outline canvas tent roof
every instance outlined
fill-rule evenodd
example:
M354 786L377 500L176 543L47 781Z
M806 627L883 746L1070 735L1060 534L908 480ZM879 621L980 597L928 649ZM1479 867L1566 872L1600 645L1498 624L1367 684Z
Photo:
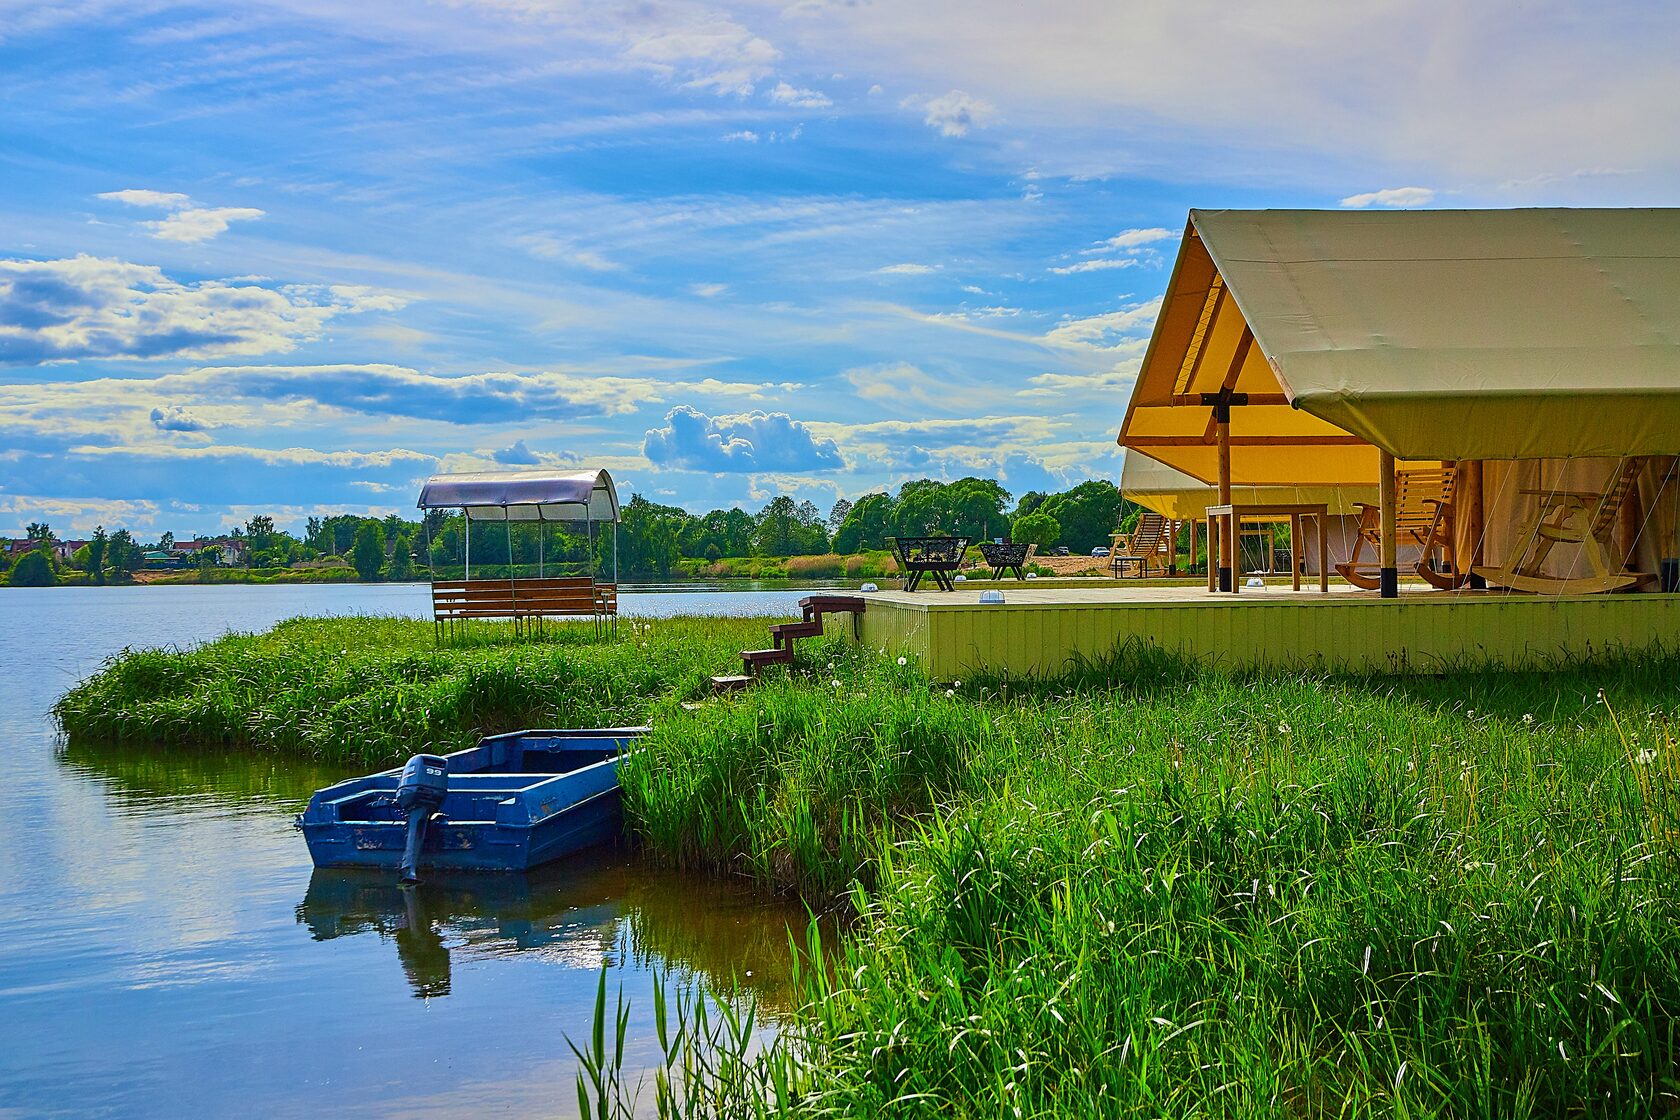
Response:
M1246 392L1251 403L1231 409L1234 483L1367 482L1377 476L1376 446L1405 459L1507 459L1680 453L1680 209L1457 211L1193 211L1119 440L1210 483L1218 472L1210 411L1201 393Z
M433 476L424 483L417 505L421 509L460 508L473 520L619 521L619 504L611 475L603 469L565 472L535 471L509 472L486 472Z
M1216 488L1136 451L1129 451L1124 458L1120 488L1125 498L1174 520L1205 520L1207 507L1218 502ZM1233 487L1232 500L1238 503L1324 503L1332 515L1352 514L1360 502L1374 504L1379 500L1376 484L1339 486Z

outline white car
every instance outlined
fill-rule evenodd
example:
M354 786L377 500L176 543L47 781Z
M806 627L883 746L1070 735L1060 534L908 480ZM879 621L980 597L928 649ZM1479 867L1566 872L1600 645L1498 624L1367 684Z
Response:
M1105 546L1099 546L1092 549L1090 555L1096 558L1107 558L1110 554L1110 549Z

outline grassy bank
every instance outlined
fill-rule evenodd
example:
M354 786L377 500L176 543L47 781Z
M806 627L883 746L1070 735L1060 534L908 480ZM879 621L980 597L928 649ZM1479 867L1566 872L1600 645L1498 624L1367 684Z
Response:
M553 625L544 641L512 643L508 626L475 625L476 642L437 647L430 622L389 618L292 619L262 634L232 635L191 650L128 651L62 698L55 711L71 738L181 746L230 746L374 765L394 763L417 751L447 751L469 746L483 733L527 726L601 726L641 722L681 699L704 693L707 675L739 665L739 650L764 644L766 619L685 619L619 623L618 641L597 642L591 624Z
M799 983L803 1006L762 1053L717 1019L667 1034L673 1109L742 1115L771 1111L858 1115L1670 1115L1680 1103L1680 910L1674 884L1680 660L1666 658L1557 673L1477 673L1411 678L1204 675L1162 656L1125 653L1054 682L928 680L915 666L831 640L807 645L795 672L691 713L677 705L764 633L762 620L671 620L600 646L569 635L547 644L434 651L424 624L358 620L288 623L268 635L227 639L190 654L130 654L66 698L60 712L71 731L157 741L228 743L383 761L521 724L657 719L647 752L625 768L626 815L648 858L750 881L853 920ZM607 1069L589 1087L610 1098L634 1087Z

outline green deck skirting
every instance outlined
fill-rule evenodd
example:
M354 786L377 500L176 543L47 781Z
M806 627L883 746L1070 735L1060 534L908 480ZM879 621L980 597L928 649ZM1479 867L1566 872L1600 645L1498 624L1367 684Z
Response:
M1372 593L1268 590L1229 596L1179 588L1140 588L1130 590L1005 589L1007 603L980 606L977 591L940 594L885 592L868 596L869 608L860 619L860 640L867 645L918 657L936 679L982 670L1038 675L1061 673L1075 656L1100 657L1128 640L1147 642L1221 669L1280 668L1427 672L1466 663L1517 666L1589 661L1611 654L1656 647L1680 649L1680 595L1609 595L1560 598L1489 593L1413 592L1385 602Z

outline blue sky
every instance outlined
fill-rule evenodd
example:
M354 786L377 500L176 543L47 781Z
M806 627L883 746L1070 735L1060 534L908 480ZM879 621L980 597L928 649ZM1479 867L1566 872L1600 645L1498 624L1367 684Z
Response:
M917 2L559 3L546 0L0 3L0 534L45 517L64 535L101 523L180 533L215 530L265 511L292 525L309 513L410 511L420 478L436 471L578 463L610 467L623 488L697 510L791 494L822 505L921 476L998 475L1015 494L1118 474L1114 436L1189 207L1653 205L1673 203L1680 162L1680 16L1665 5L1298 4Z

